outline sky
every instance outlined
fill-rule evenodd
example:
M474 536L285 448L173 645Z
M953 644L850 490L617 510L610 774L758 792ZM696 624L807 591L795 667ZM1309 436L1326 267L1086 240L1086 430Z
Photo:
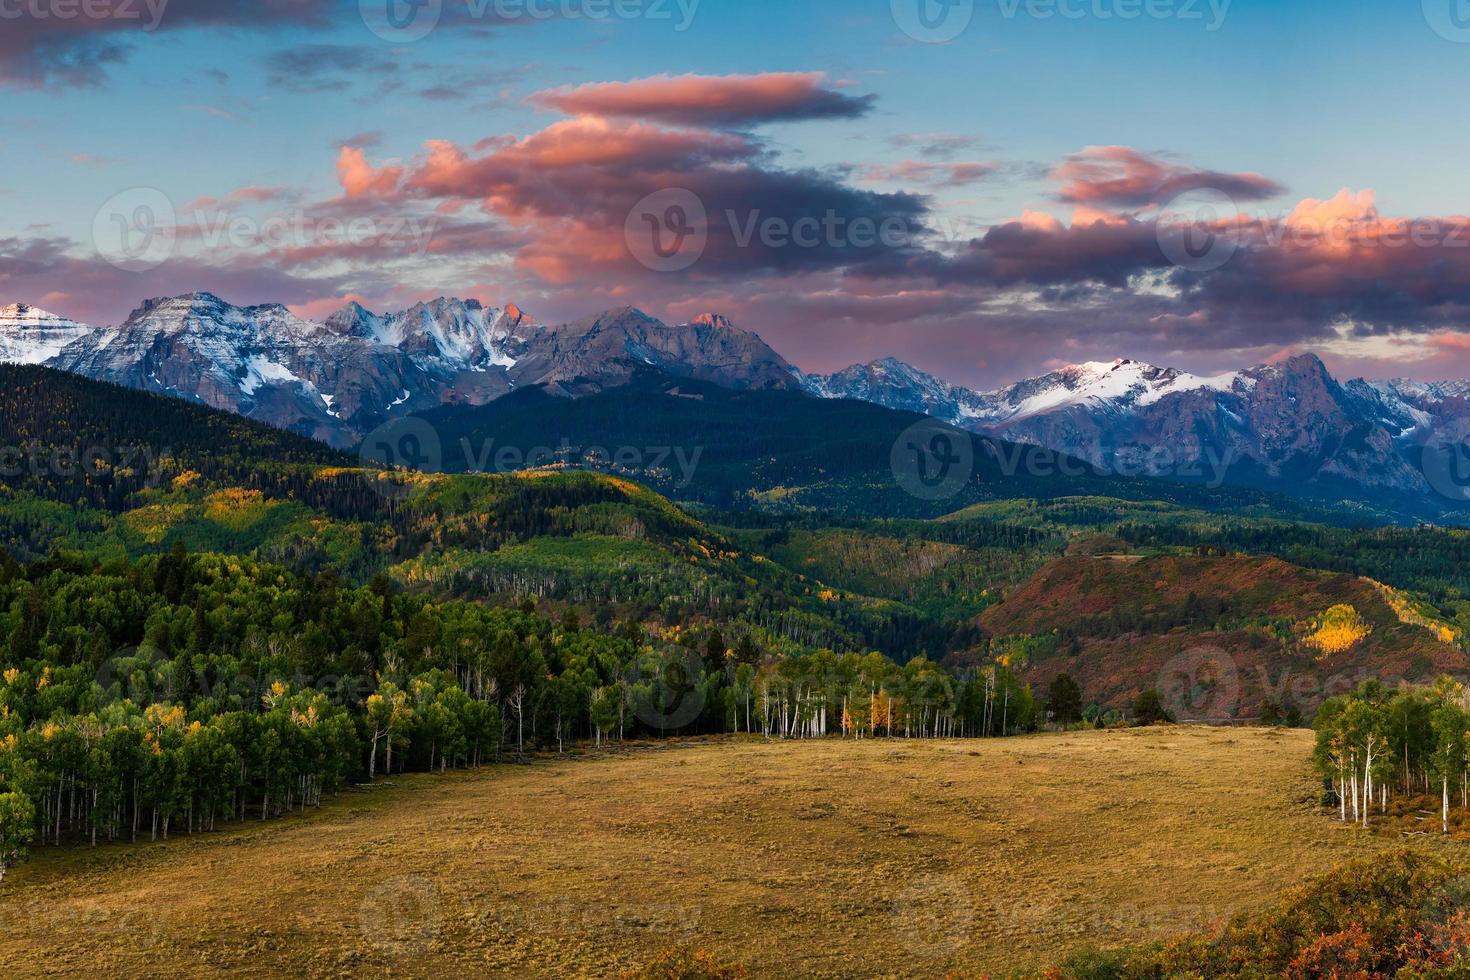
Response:
M1341 376L1470 378L1470 136L1459 96L1470 80L1470 15L1461 0L799 0L0 0L0 303L26 302L91 323L118 324L147 297L209 290L236 304L283 302L305 317L323 317L353 299L382 312L443 295L514 304L548 324L631 305L672 322L718 311L811 371L893 355L953 381L985 389L1076 362L1131 357L1207 374L1314 350Z

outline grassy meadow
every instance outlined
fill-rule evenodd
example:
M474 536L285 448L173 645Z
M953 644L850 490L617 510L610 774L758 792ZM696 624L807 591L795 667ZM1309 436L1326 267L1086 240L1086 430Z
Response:
M989 740L768 742L759 738L677 741L437 776L408 776L350 793L305 816L159 844L47 850L11 873L0 890L0 959L11 977L104 972L112 975L397 976L490 975L607 976L637 967L670 946L696 944L761 976L926 976L1006 972L1050 963L1081 946L1127 944L1198 928L1236 911L1264 907L1289 885L1398 842L1338 825L1319 811L1305 731L1163 728Z

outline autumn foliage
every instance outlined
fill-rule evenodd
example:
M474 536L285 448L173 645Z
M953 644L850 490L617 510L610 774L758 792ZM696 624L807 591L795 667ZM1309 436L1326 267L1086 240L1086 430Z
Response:
M1314 629L1307 638L1307 643L1326 657L1347 652L1372 633L1372 627L1366 623L1353 606L1346 604L1337 604L1327 610L1314 625Z
M1177 977L1278 977L1294 980L1329 977L1344 980L1375 980L1391 978L1464 977L1470 970L1470 866L1411 849L1400 849L1373 859L1352 863L1293 891L1266 912L1242 915L1213 932L1129 951L1082 954L1041 975L1049 980L1148 980Z

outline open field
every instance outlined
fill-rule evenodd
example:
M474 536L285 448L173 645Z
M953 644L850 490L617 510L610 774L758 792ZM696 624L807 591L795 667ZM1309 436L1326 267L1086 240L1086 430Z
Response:
M1339 863L1398 842L1340 826L1316 812L1310 733L1256 730L1155 729L984 741L676 742L526 766L395 780L395 785L354 793L316 815L163 844L43 853L0 885L0 960L7 976L103 973L114 975L461 975L469 971L542 976L611 975L686 941L747 963L755 975L941 976L946 970L999 971L1048 962L1081 945L1117 945L1198 927L1219 916L1267 903L1285 887Z

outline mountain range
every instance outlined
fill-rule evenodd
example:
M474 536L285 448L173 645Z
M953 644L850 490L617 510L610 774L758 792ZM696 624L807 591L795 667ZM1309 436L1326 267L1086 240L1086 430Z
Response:
M1451 520L1467 498L1445 449L1470 432L1470 380L1431 384L1400 380L1338 382L1314 354L1216 376L1200 376L1126 359L1077 365L989 392L966 389L890 357L827 375L803 373L757 336L713 312L672 326L630 307L566 324L546 325L516 306L486 307L477 301L443 298L382 315L353 302L321 322L299 318L280 304L236 307L207 292L147 301L117 327L96 328L23 304L0 309L0 361L35 364L202 403L349 449L386 420L448 407L474 408L532 386L559 397L579 398L625 385L638 373L651 372L740 390L801 392L821 399L849 399L931 416L970 432L1052 449L1125 475L1211 480L1286 492L1318 502L1386 512L1400 520Z
M117 327L95 328L21 303L0 310L0 360L46 366L130 387L189 399L347 448L386 419L449 404L483 405L520 387L537 384L572 397L622 383L636 370L649 369L735 387L799 387L799 373L757 337L712 314L672 328L633 308L615 310L565 325L546 326L513 305L489 309L476 301L442 298L396 313L376 314L353 302L319 323L298 317L280 304L236 307L207 292L148 300Z
M1224 471L1229 482L1284 490L1313 499L1382 501L1385 495L1397 498L1394 509L1416 511L1420 517L1463 504L1467 498L1457 448L1470 430L1470 382L1422 383L1403 380L1338 382L1316 355L1303 354L1284 361L1216 376L1200 376L1125 359L1077 365L987 393L955 386L896 361L880 361L821 379L814 390L827 397L855 397L892 407L919 410L960 427L1015 442L1044 446L1122 474L1188 478ZM1415 497L1426 498L1422 508L1412 506Z

